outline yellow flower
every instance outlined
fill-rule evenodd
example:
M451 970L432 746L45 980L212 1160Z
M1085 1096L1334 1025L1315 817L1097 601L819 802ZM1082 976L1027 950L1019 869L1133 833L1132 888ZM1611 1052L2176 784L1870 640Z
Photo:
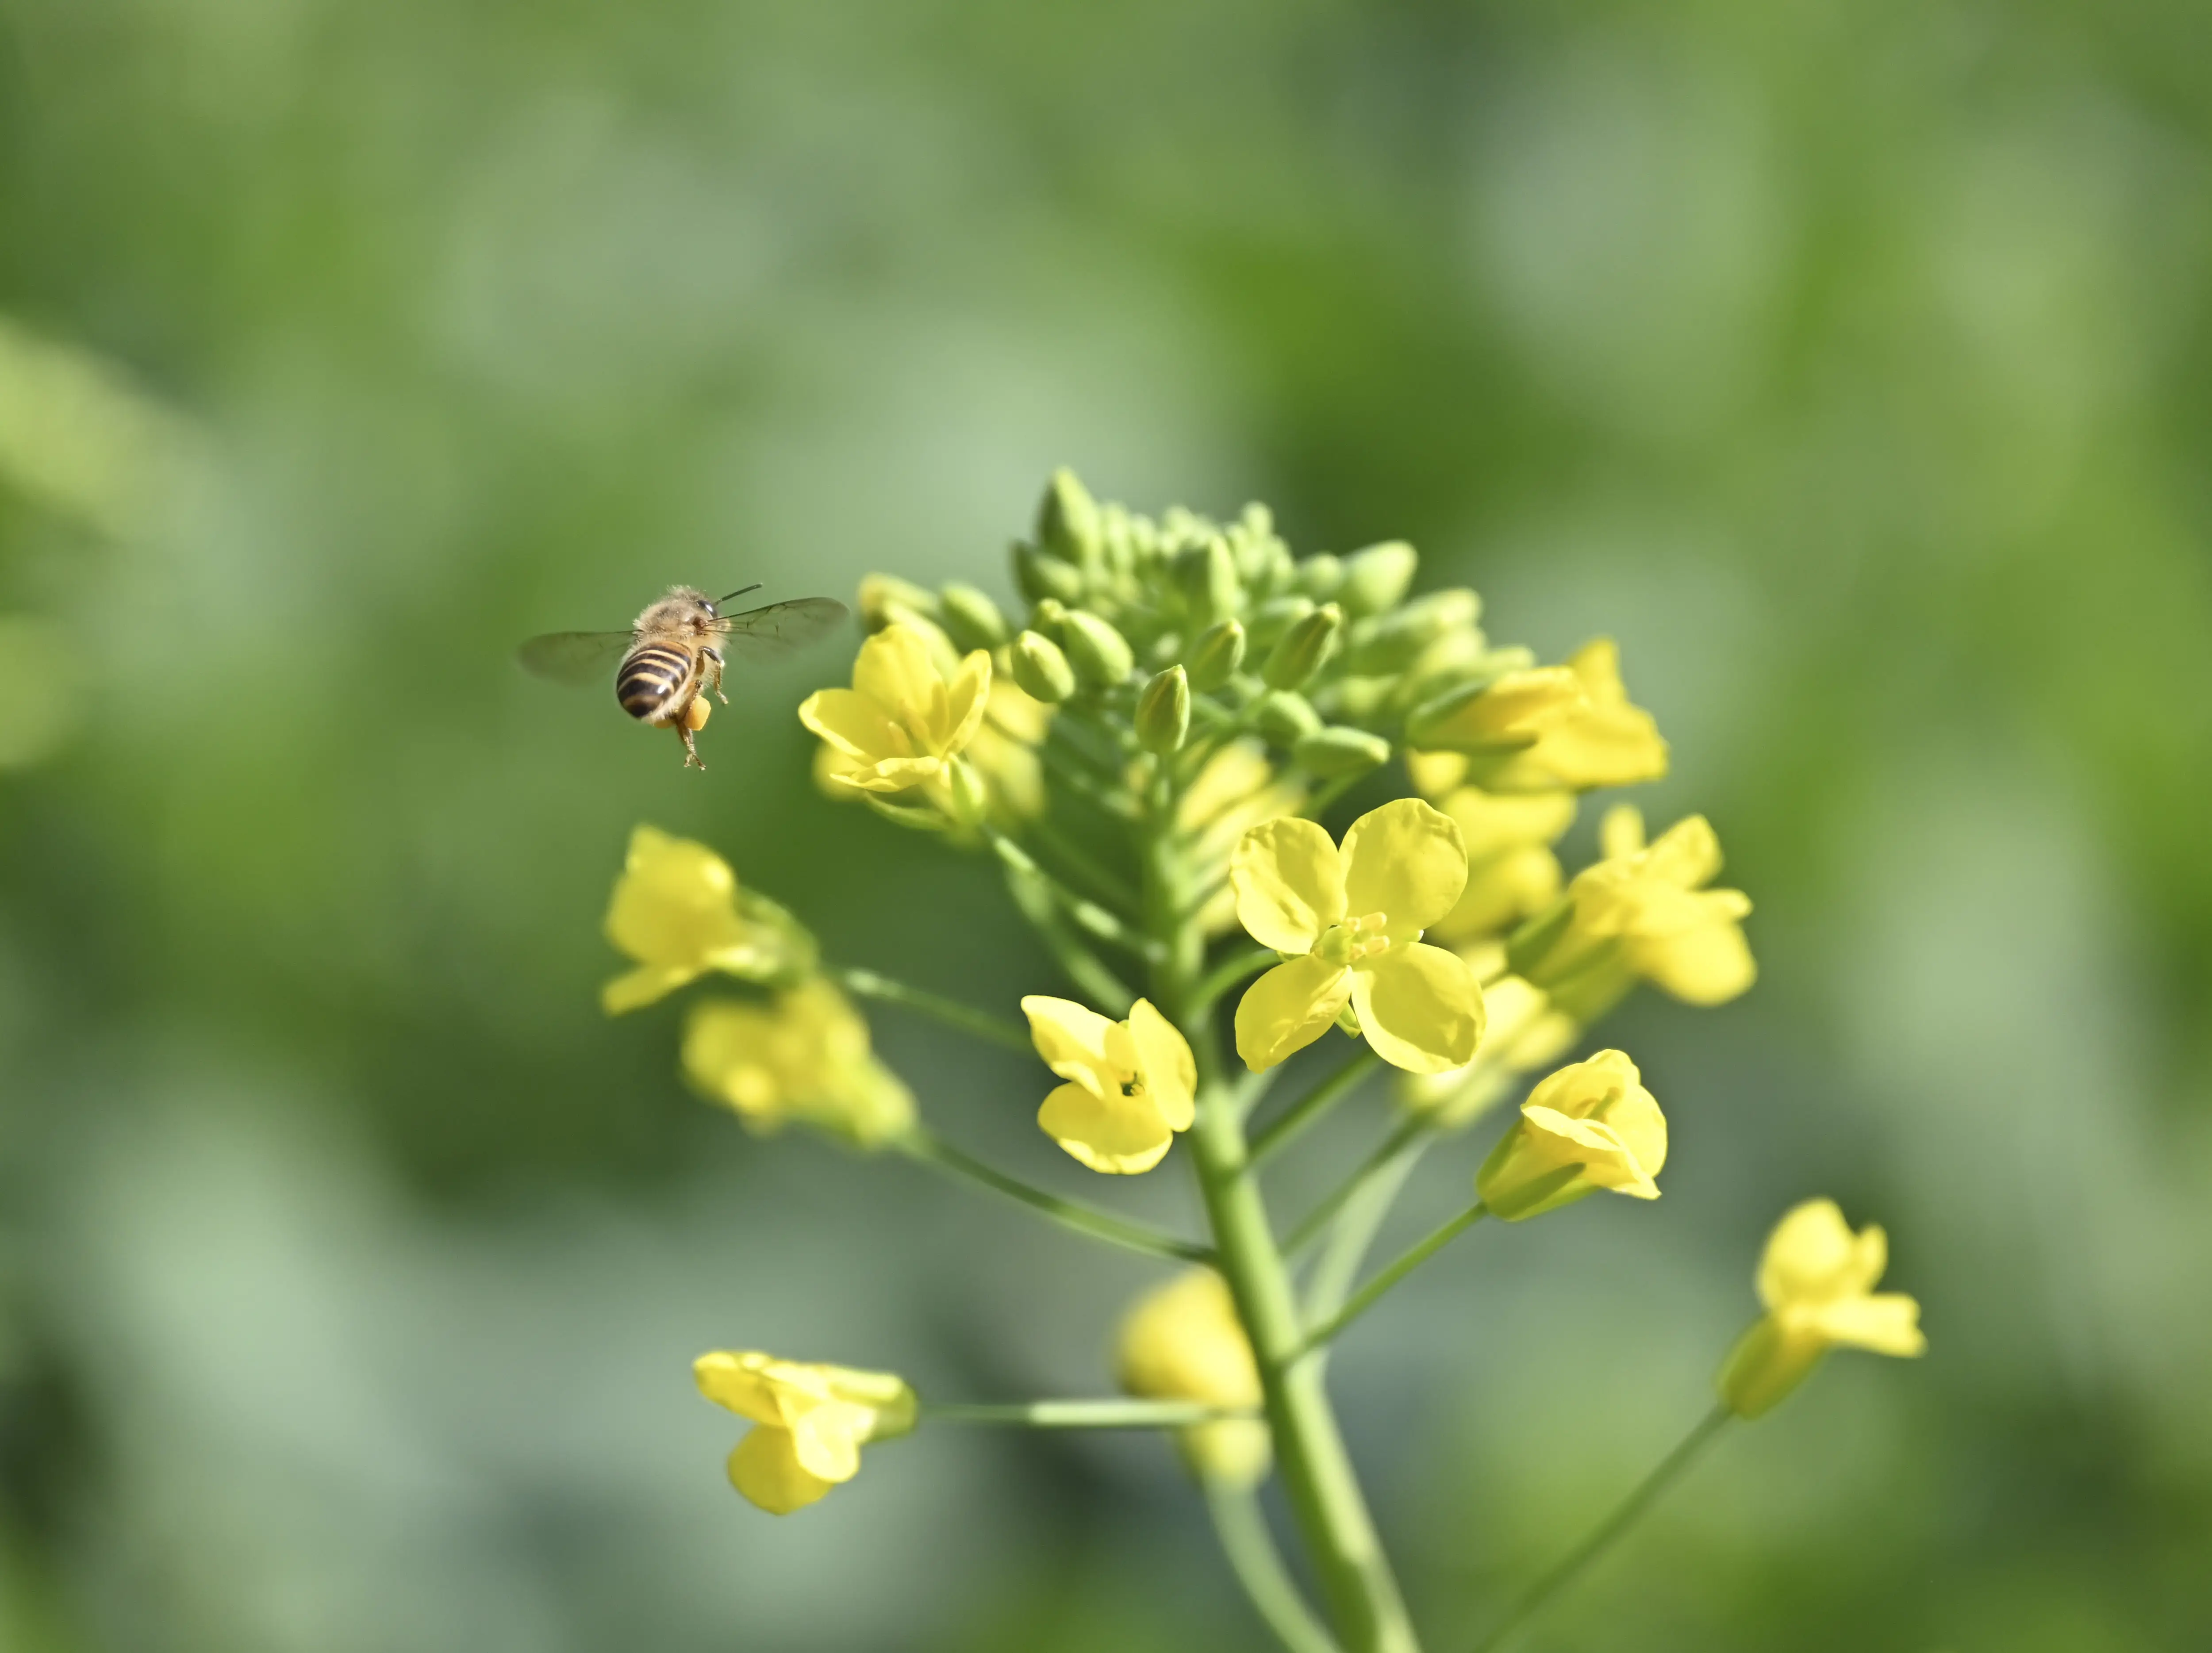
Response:
M754 1128L772 1131L791 1118L830 1130L862 1146L873 1146L902 1135L915 1121L915 1101L905 1085L872 1053L867 1024L833 983L815 976L765 1005L716 1000L695 1006L687 1020L682 1048L682 1067L692 1084L706 1095L727 1105Z
M918 1406L912 1389L895 1375L822 1364L784 1361L758 1352L716 1351L697 1358L694 1376L702 1396L756 1423L728 1457L727 1468L732 1485L750 1501L771 1514L786 1515L812 1503L858 1473L860 1445L908 1432L914 1426Z
M775 903L740 890L728 863L702 843L671 836L647 824L635 829L606 917L605 931L612 945L636 962L638 968L606 983L601 999L608 1014L622 1013L653 1002L711 969L750 980L769 981L811 966L811 948L794 922Z
M1563 1206L1601 1188L1651 1200L1660 1195L1655 1179L1668 1153L1666 1121L1629 1057L1617 1050L1607 1050L1552 1073L1537 1085L1522 1108L1522 1121L1497 1145L1477 1174L1476 1191L1492 1215L1507 1221L1521 1220Z
M1127 1393L1149 1399L1194 1401L1227 1407L1259 1407L1263 1396L1256 1363L1224 1280L1212 1269L1200 1268L1187 1272L1138 1299L1121 1322L1116 1342L1119 1383ZM1271 1455L1268 1427L1260 1419L1226 1419L1188 1427L1178 1433L1187 1459L1201 1476L1249 1486L1265 1476Z
M1799 1204L1782 1218L1768 1239L1757 1274L1757 1291L1768 1313L1741 1338L1723 1366L1717 1383L1723 1401L1736 1415L1751 1419L1771 1409L1802 1382L1831 1346L1849 1346L1899 1357L1918 1357L1927 1346L1918 1325L1919 1304L1909 1294L1871 1292L1887 1264L1886 1235L1875 1225L1854 1235L1834 1201L1819 1199Z
M1620 677L1617 647L1611 639L1598 639L1577 652L1565 666L1510 672L1476 694L1451 699L1444 711L1417 714L1408 734L1413 744L1462 754L1468 762L1458 777L1492 791L1516 793L1620 786L1662 778L1667 771L1668 749L1649 714L1630 702ZM1424 769L1423 778L1433 783L1442 771L1434 766Z
M1115 1022L1070 1000L1032 994L1021 1000L1038 1054L1065 1082L1050 1093L1038 1112L1038 1125L1072 1156L1095 1171L1129 1175L1150 1170L1165 1155L1175 1134L1193 1123L1196 1075L1194 1056L1183 1036L1148 1000L1138 1000L1126 1021Z
M1459 825L1468 858L1468 878L1458 903L1434 927L1439 940L1457 941L1498 933L1549 906L1559 895L1564 875L1551 847L1574 821L1576 794L1566 791L1501 795L1464 785L1446 794L1438 806Z
M1407 1071L1433 1073L1462 1066L1473 1058L1484 1026L1482 992L1463 962L1453 953L1419 942L1421 933L1452 909L1465 884L1466 854L1457 824L1427 804L1407 798L1386 805L1354 822L1339 849L1322 827L1306 819L1282 819L1251 828L1239 842L1231 868L1239 919L1254 939L1285 957L1247 991L1235 1016L1237 1053L1255 1072L1272 1067L1321 1036L1350 1002L1369 1043L1387 1060Z
M948 678L933 661L927 641L912 626L894 623L864 641L855 662L852 689L817 690L799 708L799 719L845 762L831 769L833 789L888 794L917 787L941 787L951 760L972 741L983 719L992 677L989 655L980 649L967 655Z
M1227 933L1236 926L1236 896L1227 879L1228 865L1237 842L1251 826L1296 815L1304 804L1304 788L1278 775L1261 742L1246 739L1229 742L1212 754L1183 793L1176 810L1176 827L1185 838L1194 884L1212 891L1199 915L1198 923L1209 938Z
M1581 1033L1580 1024L1553 1006L1547 995L1521 977L1508 975L1483 981L1486 1027L1472 1064L1437 1074L1405 1074L1399 1082L1398 1095L1406 1111L1422 1116L1437 1130L1457 1130L1480 1116L1505 1092L1514 1078L1558 1060L1573 1046ZM1462 953L1480 980L1485 973L1464 948Z
M1574 1000L1626 989L1620 976L1646 979L1685 1003L1711 1006L1735 998L1753 984L1757 969L1741 927L1752 902L1739 890L1704 888L1719 872L1723 859L1716 835L1704 817L1688 817L1646 847L1640 813L1624 805L1608 812L1601 834L1605 859L1576 876L1568 888L1566 927L1553 944L1526 964L1534 978Z

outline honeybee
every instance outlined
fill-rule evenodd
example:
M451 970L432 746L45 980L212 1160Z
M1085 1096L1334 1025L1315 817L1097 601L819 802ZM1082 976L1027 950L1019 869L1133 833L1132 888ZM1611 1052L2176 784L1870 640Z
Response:
M695 733L708 720L707 692L728 703L721 690L726 647L754 658L774 658L821 637L848 612L843 604L823 597L796 599L725 615L724 605L761 587L755 583L715 600L693 586L678 586L646 608L626 630L550 633L523 642L516 656L523 669L549 680L570 684L588 684L619 653L615 676L616 699L624 711L645 724L674 729L684 745L686 767L705 768L696 750Z

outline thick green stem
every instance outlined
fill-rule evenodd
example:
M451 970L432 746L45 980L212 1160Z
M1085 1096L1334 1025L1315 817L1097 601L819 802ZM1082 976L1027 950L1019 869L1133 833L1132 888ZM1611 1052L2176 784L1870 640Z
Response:
M1106 1430L1179 1428L1253 1416L1249 1409L1220 1407L1198 1402L1111 1398L1091 1400L1059 1400L1012 1403L921 1403L919 1414L924 1422L951 1422L1052 1430Z
M1182 871L1172 837L1173 801L1164 784L1154 793L1145 863L1147 921L1160 953L1152 972L1154 1000L1182 1028L1200 1062L1201 1088L1188 1146L1215 1238L1216 1266L1226 1282L1257 1358L1266 1410L1289 1505L1346 1653L1419 1653L1418 1644L1328 1398L1320 1361L1296 1359L1304 1333L1287 1265L1276 1243L1248 1154L1235 1092L1220 1077L1210 1018L1194 1009L1194 993L1203 964L1203 937L1180 915Z

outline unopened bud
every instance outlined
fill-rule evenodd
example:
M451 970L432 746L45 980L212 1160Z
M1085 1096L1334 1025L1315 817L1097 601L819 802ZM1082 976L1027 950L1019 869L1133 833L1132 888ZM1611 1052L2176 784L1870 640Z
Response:
M1399 672L1413 665L1433 642L1454 631L1472 629L1481 611L1477 593L1467 588L1455 588L1427 594L1392 611L1375 613L1352 628L1347 648L1347 668L1364 674Z
M1188 678L1183 667L1176 665L1158 674L1146 685L1139 700L1133 723L1139 743L1150 751L1164 754L1179 750L1188 735L1190 716L1190 696Z
M1291 749L1298 763L1320 779L1335 779L1360 774L1387 763L1392 750L1389 741L1363 730L1340 726L1325 727L1297 741Z
M1074 563L1029 544L1018 542L1012 548L1013 571L1018 589L1032 605L1052 599L1073 604L1081 599L1085 583L1081 572Z
M1213 626L1200 636L1191 652L1188 662L1188 674L1193 688L1207 692L1225 685L1243 665L1246 647L1246 635L1243 624L1233 617Z
M1098 555L1101 541L1099 510L1096 501L1072 471L1063 466L1054 472L1039 506L1034 532L1037 548L1079 568L1088 567Z
M1419 557L1413 546L1401 540L1371 545L1343 559L1343 583L1335 595L1349 614L1356 617L1378 614L1395 607L1403 599L1418 568Z
M1304 697L1292 691L1273 691L1262 696L1251 708L1251 722L1267 740L1279 746L1293 748L1299 740L1321 730L1323 721Z
M1292 593L1267 599L1247 620L1250 643L1255 649L1270 647L1294 625L1315 611L1316 605L1311 599Z
M1073 694L1076 685L1073 671L1062 650L1048 638L1034 630L1024 630L1017 637L1010 651L1012 674L1018 685L1033 698L1047 704L1058 704Z
M1071 609L1066 615L1061 625L1063 646L1079 680L1087 686L1102 690L1124 683L1134 667L1134 656L1127 641L1111 623L1083 609Z
M857 606L866 629L872 633L900 617L898 611L911 612L933 618L938 611L938 598L926 588L891 574L872 574L864 576L858 588Z
M976 768L963 757L955 757L949 763L948 788L951 814L962 826L975 827L983 820L990 805L988 787Z
M1275 645L1262 668L1261 676L1272 689L1298 690L1315 675L1334 651L1343 621L1343 611L1334 603L1323 605L1291 627Z
M1321 553L1302 559L1294 565L1294 580L1297 590L1317 602L1330 599L1337 593L1344 575L1344 564L1334 555Z
M943 588L940 601L940 622L956 646L964 652L977 649L994 651L1006 641L1009 633L1006 621L994 601L979 588L963 583L951 583Z
M1243 593L1235 559L1226 541L1216 535L1200 546L1188 549L1177 558L1176 574L1193 624L1204 625L1228 619L1235 615L1242 605Z

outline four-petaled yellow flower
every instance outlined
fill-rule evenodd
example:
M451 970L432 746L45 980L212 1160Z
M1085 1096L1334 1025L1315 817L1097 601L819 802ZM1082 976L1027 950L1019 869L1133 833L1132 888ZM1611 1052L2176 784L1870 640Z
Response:
M1563 791L1503 795L1462 785L1443 796L1438 806L1459 825L1468 854L1468 877L1459 902L1434 927L1437 939L1456 943L1496 934L1549 906L1559 895L1563 882L1562 868L1551 846L1573 822L1577 803L1574 793Z
M1509 672L1478 693L1445 703L1449 709L1415 719L1407 734L1413 745L1460 753L1467 761L1456 777L1496 792L1580 791L1656 780L1667 773L1668 749L1650 714L1630 702L1620 676L1617 646L1608 638L1584 645L1564 667L1543 667Z
M732 1485L750 1501L771 1514L786 1515L812 1503L858 1473L861 1444L908 1432L915 1425L918 1404L911 1389L894 1374L781 1360L758 1352L716 1351L699 1357L694 1366L696 1382L704 1397L756 1423L728 1457L727 1468Z
M1551 1212L1602 1188L1649 1200L1660 1196L1655 1179L1665 1162L1668 1142L1665 1119L1632 1060L1619 1050L1607 1050L1555 1072L1539 1084L1522 1107L1522 1121L1499 1142L1477 1173L1476 1191L1492 1215L1510 1222Z
M915 1120L915 1101L907 1087L872 1052L867 1024L831 981L814 976L764 1006L724 1000L697 1004L687 1018L682 1050L683 1070L698 1090L733 1109L747 1124L765 1132L793 1118L831 1131L862 1146L875 1146L906 1133Z
M1050 1093L1038 1112L1038 1125L1073 1157L1095 1171L1130 1175L1149 1170L1164 1157L1175 1135L1193 1123L1197 1073L1192 1052L1182 1033L1148 1000L1138 1000L1126 1021L1116 1022L1071 1000L1031 994L1021 1000L1036 1048L1053 1072L1066 1081Z
M1918 1326L1919 1304L1909 1294L1872 1292L1887 1265L1887 1235L1875 1225L1854 1235L1834 1200L1818 1198L1796 1206L1781 1219L1768 1240L1757 1273L1757 1290L1768 1313L1742 1337L1723 1366L1717 1383L1723 1401L1736 1415L1751 1419L1771 1409L1801 1383L1832 1346L1849 1346L1893 1356L1912 1357L1923 1353L1927 1342Z
M1702 816L1683 819L1647 846L1640 812L1623 805L1608 812L1601 830L1604 859L1578 874L1568 886L1566 927L1531 969L1535 979L1571 1000L1597 1000L1626 988L1621 976L1644 978L1684 1002L1710 1007L1738 996L1753 984L1757 969L1741 927L1752 904L1740 890L1705 888L1722 868L1722 853L1714 830Z
M992 678L990 656L981 649L967 654L949 675L940 672L926 639L909 625L893 623L863 641L855 661L851 690L818 690L800 705L799 720L838 755L822 772L833 791L891 793L915 787L941 791L953 759L973 740L985 714Z
M1485 1023L1480 988L1457 955L1419 941L1423 931L1451 911L1465 884L1468 860L1459 829L1450 818L1418 799L1389 803L1353 822L1340 850L1320 825L1305 819L1273 820L1245 832L1231 866L1239 919L1254 939L1285 957L1247 991L1235 1016L1237 1053L1255 1072L1273 1067L1321 1036L1350 1003L1368 1042L1387 1060L1410 1072L1436 1073L1465 1065L1474 1054Z
M1263 1395L1256 1363L1224 1280L1211 1268L1195 1268L1139 1298L1122 1321L1115 1343L1119 1383L1131 1395L1150 1399L1195 1401L1225 1407L1260 1407ZM1180 1444L1194 1471L1203 1477L1249 1486L1266 1474L1271 1451L1267 1425L1255 1419L1222 1419L1180 1430Z
M611 1015L640 1008L713 969L754 981L771 980L805 968L812 962L802 933L779 907L748 892L742 896L728 863L706 846L641 824L634 830L606 917L605 933L614 946L637 962L637 968L605 985L602 1005Z

